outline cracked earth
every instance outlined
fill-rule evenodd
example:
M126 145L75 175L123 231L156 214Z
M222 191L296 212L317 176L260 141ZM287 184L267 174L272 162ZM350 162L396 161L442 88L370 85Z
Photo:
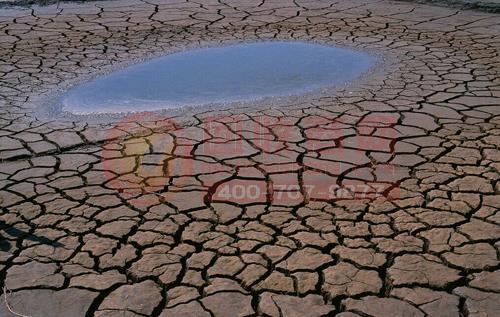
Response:
M399 2L363 0L343 1L250 1L123 0L0 11L0 287L5 291L1 299L0 316L61 316L409 316L498 316L500 312L500 187L498 171L500 167L500 19L494 14ZM371 51L386 56L390 67L352 85L326 95L277 107L199 111L186 120L154 115L134 116L104 123L37 118L34 102L64 84L99 72L117 64L190 46L270 39L311 41Z

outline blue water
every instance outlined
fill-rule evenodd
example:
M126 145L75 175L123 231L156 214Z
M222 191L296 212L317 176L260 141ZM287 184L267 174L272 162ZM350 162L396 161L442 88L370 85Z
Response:
M130 66L74 87L61 96L59 100L62 110L78 114L103 113L156 110L216 103L222 103L257 99L261 97L295 95L314 90L322 87L339 85L355 78L375 64L376 58L366 53L317 44L298 42L260 42L216 47L195 49L172 54Z

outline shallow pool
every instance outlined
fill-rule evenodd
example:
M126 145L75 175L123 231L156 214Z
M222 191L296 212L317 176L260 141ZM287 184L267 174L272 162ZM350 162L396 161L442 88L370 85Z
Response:
M372 66L376 60L374 56L367 53L317 44L300 42L277 42L273 41L230 45L226 46L194 49L168 55L130 66L76 86L69 90L59 98L57 102L60 109L77 114L105 113L139 111L147 111L217 103L225 103L258 99L262 97L296 95L323 87L339 85L355 78Z

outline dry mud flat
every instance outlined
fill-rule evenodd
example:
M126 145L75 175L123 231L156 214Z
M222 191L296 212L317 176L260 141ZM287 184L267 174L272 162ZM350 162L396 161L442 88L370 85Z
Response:
M0 11L0 200L0 286L9 293L2 296L1 316L16 316L8 311L31 316L351 316L497 316L500 310L499 236L500 97L499 66L500 29L498 15L400 2L380 1L160 1L115 1ZM195 112L187 125L170 116L137 114L106 124L37 119L33 106L39 98L70 81L91 75L120 63L185 47L232 41L270 39L313 41L378 52L390 56L387 69L333 94L279 108Z
M500 0L399 0L404 1L423 4L431 4L433 5L449 7L465 9L471 9L485 11L485 12L500 13Z

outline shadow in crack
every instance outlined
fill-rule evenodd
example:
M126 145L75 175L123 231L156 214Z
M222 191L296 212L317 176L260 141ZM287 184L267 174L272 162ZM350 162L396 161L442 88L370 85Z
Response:
M0 220L0 251L8 251L11 247L11 242L6 239L2 234L3 231L9 236L19 239L27 240L53 246L54 247L61 247L64 245L62 244L42 236L38 236L22 230L18 229L7 224L4 221Z

